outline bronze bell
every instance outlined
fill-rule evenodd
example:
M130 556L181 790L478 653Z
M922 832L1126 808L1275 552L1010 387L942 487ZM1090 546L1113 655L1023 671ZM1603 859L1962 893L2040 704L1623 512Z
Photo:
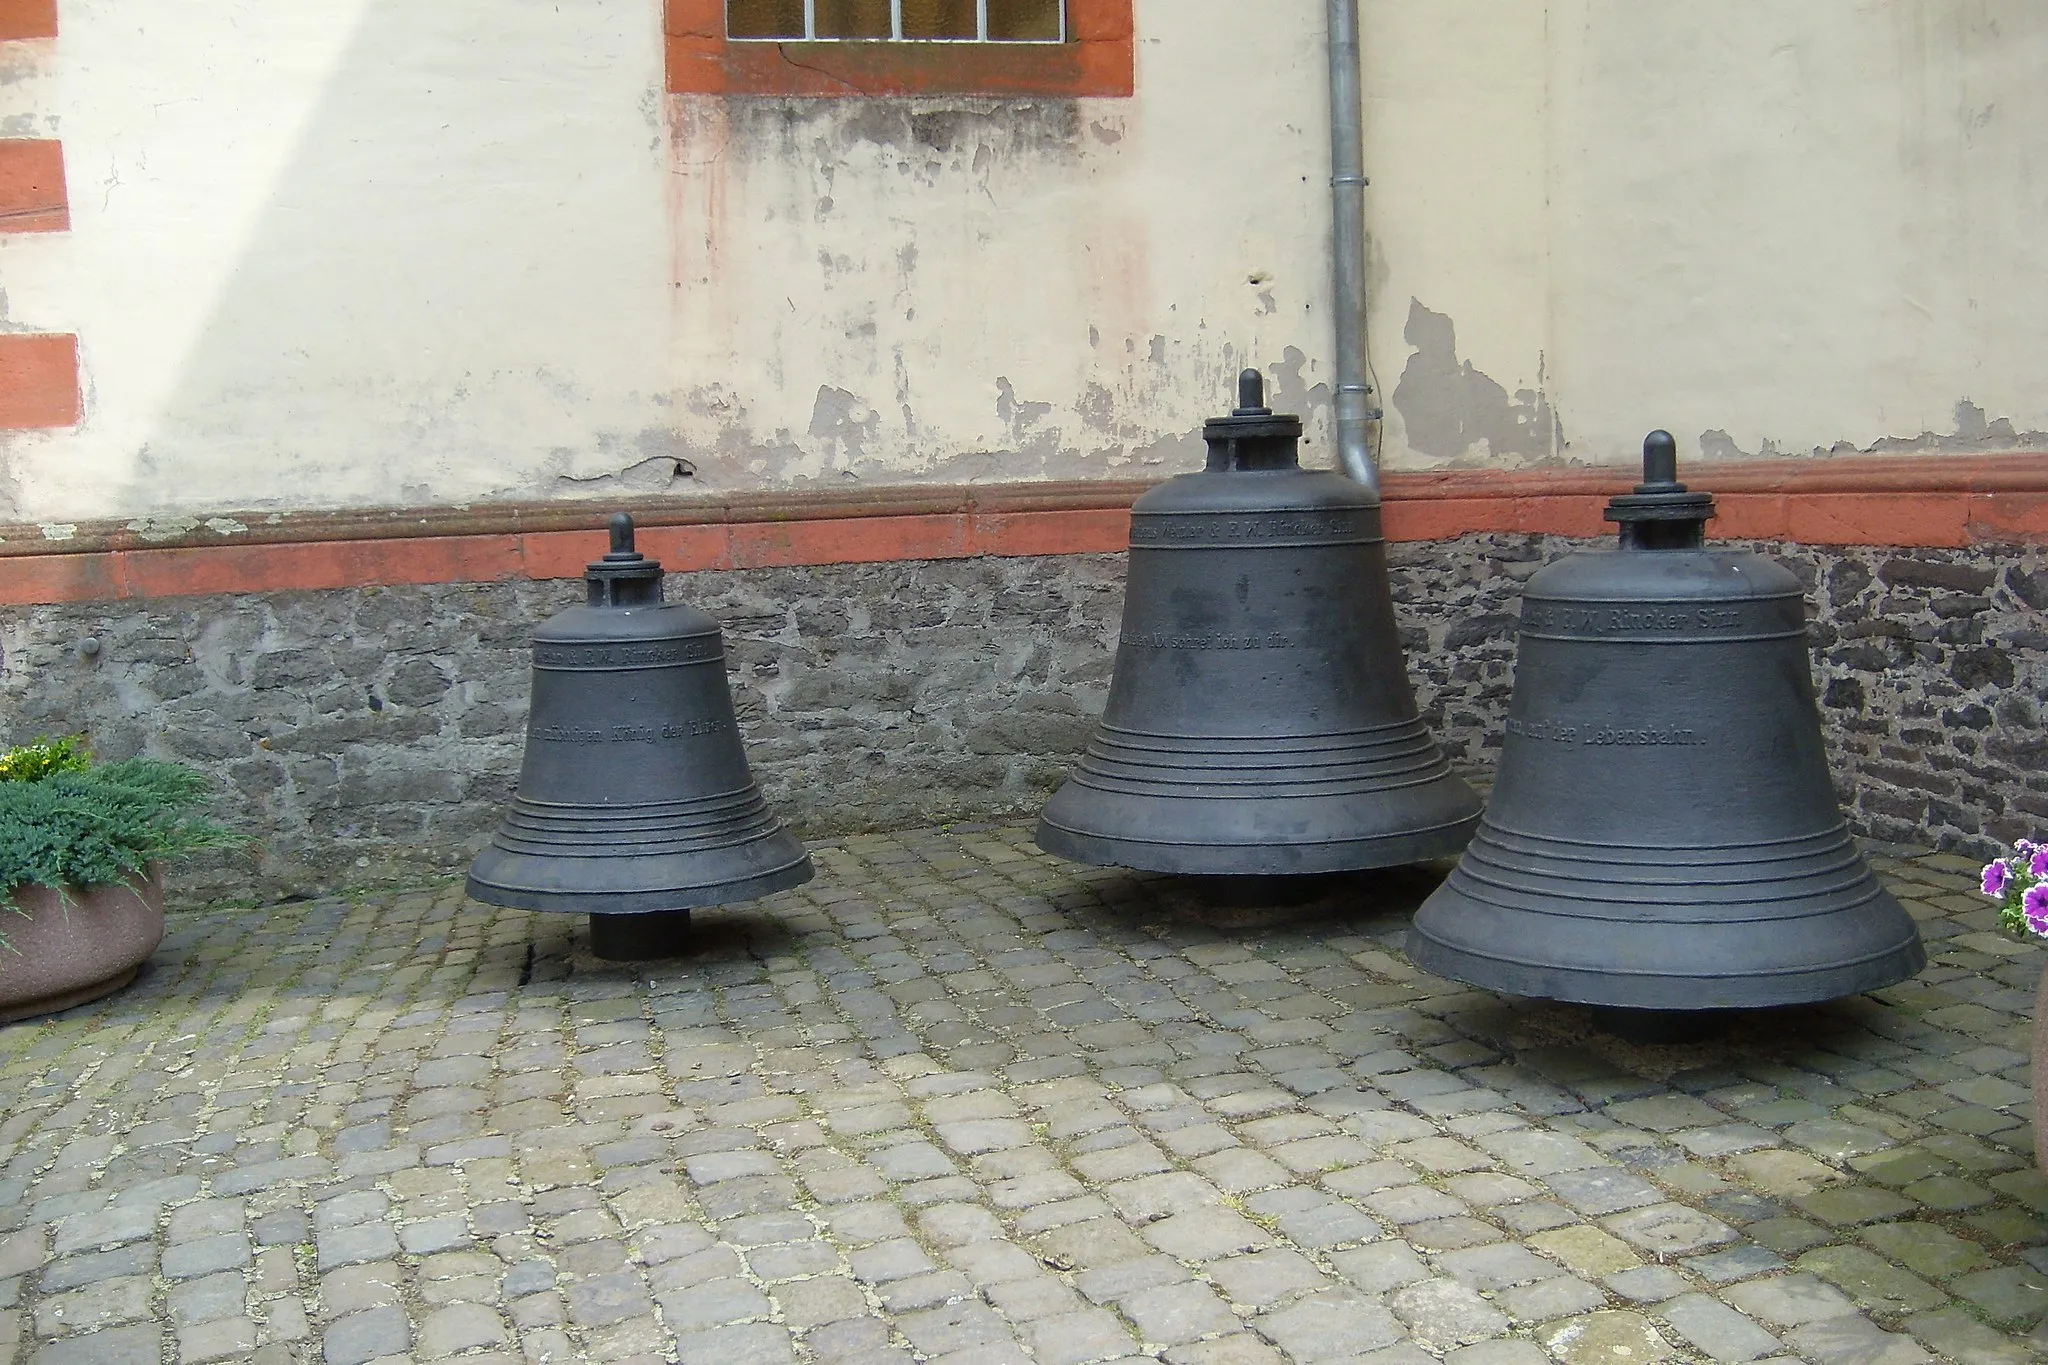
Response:
M1036 834L1042 849L1077 861L1197 876L1286 877L1393 865L1449 856L1464 846L1479 816L1479 799L1456 777L1417 714L1399 645L1376 498L1342 475L1299 467L1300 420L1266 408L1259 371L1245 370L1236 412L1206 424L1207 466L1145 493L1133 506L1122 627L1105 714L1071 778L1046 806Z
M749 900L808 881L814 873L804 847L777 822L751 777L734 714L718 622L689 605L664 601L662 565L635 552L633 519L621 512L611 517L611 551L586 571L587 602L550 618L535 634L529 726L517 796L505 822L471 867L466 890L476 900L525 909L590 915L593 950L602 957L627 961L682 952L690 908Z
M1435 974L1500 991L1632 1010L1697 1011L1818 1001L1883 987L1916 973L1926 960L1914 922L1868 869L1835 801L1811 679L1803 587L1785 567L1752 552L1704 548L1714 500L1677 482L1675 442L1659 430L1644 443L1644 483L1612 501L1605 516L1620 525L1619 553L1576 553L1537 572L1523 594L1514 687L1490 806L1459 866L1417 913L1407 947L1412 961Z

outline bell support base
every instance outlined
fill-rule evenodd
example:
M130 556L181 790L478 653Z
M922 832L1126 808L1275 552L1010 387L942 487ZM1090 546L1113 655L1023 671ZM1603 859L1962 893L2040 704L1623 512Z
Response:
M670 910L636 914L590 914L591 948L596 957L610 961L642 961L677 956L689 951L690 910Z
M1707 1041L1720 1035L1731 1022L1736 1012L1721 1010L1666 1010L1595 1007L1591 1014L1594 1027L1626 1042L1644 1045L1675 1045Z
M1253 875L1249 876L1202 876L1187 878L1184 884L1189 893L1206 904L1225 909L1242 909L1298 906L1307 904L1330 894L1340 882L1337 874L1310 874L1298 876Z

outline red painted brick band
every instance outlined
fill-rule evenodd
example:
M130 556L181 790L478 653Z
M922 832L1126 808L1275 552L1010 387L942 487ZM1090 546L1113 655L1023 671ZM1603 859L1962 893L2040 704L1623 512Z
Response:
M82 406L78 369L78 340L75 335L52 333L0 333L0 430L22 430L71 426L79 422Z
M0 232L12 233L65 231L70 225L62 146L57 140L0 139Z
M573 578L598 551L609 505L535 504L476 509L423 509L215 518L242 531L194 529L149 545L144 534L115 523L78 527L56 542L34 527L0 527L0 604L15 605L393 585ZM858 494L753 494L720 500L649 499L626 503L642 521L641 546L677 571L937 559L1119 552L1127 545L1129 504L1145 485L1122 483L890 489ZM1717 538L1913 548L2048 543L2048 453L2004 456L1778 462L1688 469L1689 481L1718 495ZM1508 474L1468 471L1386 476L1384 516L1390 540L1437 541L1475 533L1605 536L1613 530L1600 516L1607 498L1632 482L1621 470L1556 470Z

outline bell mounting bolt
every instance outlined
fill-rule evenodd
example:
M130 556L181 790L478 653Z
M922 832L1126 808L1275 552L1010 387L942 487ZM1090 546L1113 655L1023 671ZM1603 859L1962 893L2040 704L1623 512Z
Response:
M1689 491L1677 478L1677 444L1670 432L1661 429L1651 432L1643 442L1643 481L1630 493L1613 497L1604 513L1605 520L1619 523L1620 546L1625 550L1698 549L1705 547L1705 525L1715 514L1714 501L1710 493Z
M587 604L594 607L627 607L659 603L662 599L662 565L637 551L635 547L635 524L630 514L620 511L609 517L609 550L601 559L586 566Z
M1257 368L1245 368L1239 376L1239 401L1233 416L1266 416L1272 411L1265 405L1263 377Z
M1684 492L1685 486L1677 482L1677 447L1675 439L1669 432L1660 429L1652 432L1645 438L1643 449L1643 482L1635 489L1639 493L1668 492Z
M637 562L645 558L635 550L635 525L630 514L622 511L613 514L609 520L610 548L604 558L606 562Z
M1238 405L1229 415L1210 419L1204 426L1204 438L1208 446L1207 471L1291 470L1300 468L1297 447L1303 428L1299 417L1275 413L1266 405L1262 373L1255 368L1245 368L1238 377Z

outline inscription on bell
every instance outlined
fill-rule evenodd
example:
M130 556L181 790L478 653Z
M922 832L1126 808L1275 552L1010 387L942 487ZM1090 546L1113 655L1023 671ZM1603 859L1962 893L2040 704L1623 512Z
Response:
M726 732L734 728L733 723L716 716L669 723L660 726L623 724L602 728L579 726L544 726L534 732L535 738L546 742L593 745L602 744L649 743L690 738Z
M534 646L534 661L537 666L568 668L586 667L659 666L707 661L722 656L722 644L716 637L642 644L585 645L581 644L539 643Z
M1525 738L1566 743L1575 743L1578 737L1578 728L1540 720L1526 721L1510 718L1504 723L1508 733Z
M1693 746L1706 744L1707 740L1692 728L1654 726L1636 727L1583 727L1542 720L1525 720L1510 718L1504 723L1509 734L1535 740L1594 746L1622 745L1627 746Z
M1617 607L1605 605L1586 607L1525 600L1521 619L1524 629L1561 631L1589 635L1639 633L1672 633L1691 630L1724 631L1776 625L1775 613L1762 617L1731 607L1649 604L1640 606Z
M1295 647L1295 642L1284 633L1272 632L1261 635L1229 635L1225 634L1181 635L1162 632L1120 634L1119 643L1123 646L1158 649L1207 649L1228 650L1283 649Z
M1133 546L1168 545L1189 542L1208 544L1255 544L1297 540L1344 540L1370 536L1370 526L1361 508L1333 512L1267 513L1256 515L1171 514L1134 517L1130 537Z
M1707 743L1694 730L1687 728L1671 728L1651 727L1625 728L1606 728L1588 731L1584 743L1591 745L1660 745L1691 746Z

